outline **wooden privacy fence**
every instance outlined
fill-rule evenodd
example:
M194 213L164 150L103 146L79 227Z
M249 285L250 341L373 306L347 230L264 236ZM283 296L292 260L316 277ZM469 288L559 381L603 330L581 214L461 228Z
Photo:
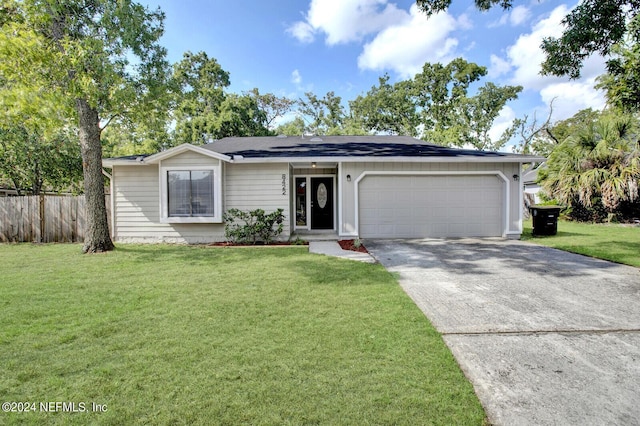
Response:
M85 216L85 195L75 196L40 195L34 196L0 197L0 242L80 242L84 241ZM108 218L110 216L110 205L108 196L106 202Z

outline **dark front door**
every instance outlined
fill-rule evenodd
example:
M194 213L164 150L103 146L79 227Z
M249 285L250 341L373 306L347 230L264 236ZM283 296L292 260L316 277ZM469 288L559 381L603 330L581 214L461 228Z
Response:
M311 180L311 229L334 229L333 182L333 177L312 177Z

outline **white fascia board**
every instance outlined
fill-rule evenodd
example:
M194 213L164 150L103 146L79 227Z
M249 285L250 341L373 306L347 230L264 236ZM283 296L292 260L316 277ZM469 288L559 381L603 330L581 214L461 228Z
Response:
M169 158L187 151L195 152L201 155L217 159L228 162L232 160L229 156L186 143L170 149L150 156L143 159L142 163L156 164L165 159Z
M544 157L450 157L439 157L435 156L425 157L389 157L373 156L369 157L363 156L357 157L275 157L253 158L234 159L229 162L240 164L243 163L251 164L256 163L312 163L310 162L322 163L329 162L333 163L350 162L348 163L361 162L375 163L382 162L419 163L472 163L476 162L485 163L515 163L544 161Z
M116 159L109 158L102 160L102 166L106 168L112 168L115 166L145 166L150 164L148 164L138 160L124 159Z

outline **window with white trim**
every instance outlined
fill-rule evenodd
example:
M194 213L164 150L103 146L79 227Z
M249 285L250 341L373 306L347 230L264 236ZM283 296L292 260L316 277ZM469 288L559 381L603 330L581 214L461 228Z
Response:
M162 203L161 221L171 223L214 223L221 222L221 188L219 167L167 167L161 169Z

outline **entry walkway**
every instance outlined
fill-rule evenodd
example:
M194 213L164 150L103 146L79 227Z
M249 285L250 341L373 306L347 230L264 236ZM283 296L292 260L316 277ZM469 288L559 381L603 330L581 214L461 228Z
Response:
M336 240L331 241L309 241L309 252L312 253L342 258L364 262L371 263L375 263L375 259L367 253L363 253L352 251L342 249Z

